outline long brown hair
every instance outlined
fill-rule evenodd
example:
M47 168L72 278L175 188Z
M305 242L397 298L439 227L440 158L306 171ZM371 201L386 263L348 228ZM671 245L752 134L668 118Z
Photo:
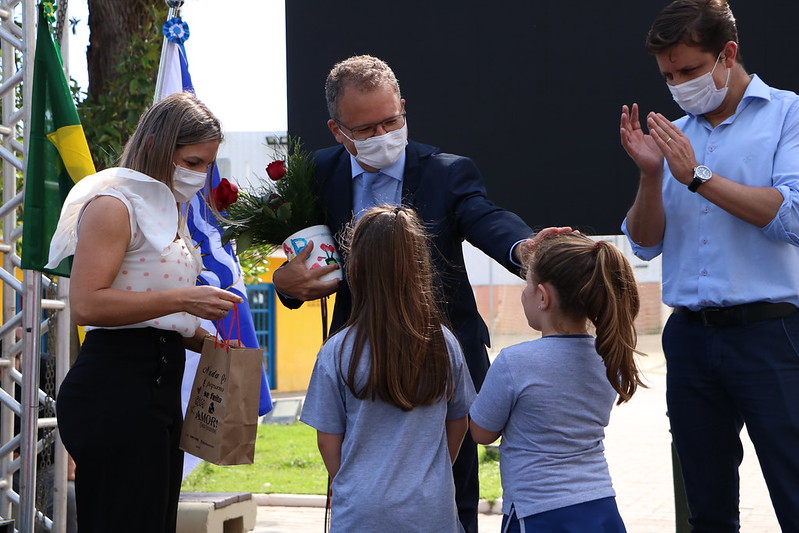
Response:
M345 325L351 327L348 334L354 334L354 345L348 369L340 371L353 395L359 399L378 398L407 412L417 406L430 405L444 398L451 399L453 374L442 327L442 318L434 293L434 273L430 255L430 244L423 227L414 211L404 207L381 206L373 208L363 214L350 233L345 266L353 300L351 316ZM363 386L356 384L356 373L367 343L369 347L369 374Z
M629 400L639 385L643 386L634 357L637 338L634 322L640 308L639 294L631 266L620 250L607 241L594 241L583 235L570 233L551 236L543 241L535 250L528 263L528 274L535 283L550 283L558 293L561 311L572 319L585 318L595 326L596 332L595 348L605 363L607 379L619 395L619 404Z

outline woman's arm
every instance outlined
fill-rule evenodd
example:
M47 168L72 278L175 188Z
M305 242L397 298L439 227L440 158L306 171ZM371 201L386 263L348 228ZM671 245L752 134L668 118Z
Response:
M110 196L100 196L93 200L85 209L78 232L78 241L72 269L70 289L70 303L73 319L77 324L113 327L141 322L169 314L184 311L196 316L212 320L218 320L237 303L242 300L239 296L215 287L201 286L144 292L123 291L110 287L119 271L130 240L130 227L128 211L122 202Z
M344 434L333 434L317 431L317 444L324 463L328 471L330 478L333 479L339 470L341 462L341 450Z

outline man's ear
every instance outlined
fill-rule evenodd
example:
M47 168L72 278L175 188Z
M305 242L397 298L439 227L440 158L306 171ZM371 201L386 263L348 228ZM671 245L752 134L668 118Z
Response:
M343 136L341 132L337 123L331 117L327 123L328 128L331 132L335 139L339 144L343 143Z
M732 68L735 64L737 56L738 50L738 44L733 41L728 41L722 50L721 54L721 58L723 63L726 68Z

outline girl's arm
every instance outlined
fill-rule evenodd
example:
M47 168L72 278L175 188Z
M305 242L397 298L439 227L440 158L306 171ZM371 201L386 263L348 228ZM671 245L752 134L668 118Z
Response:
M145 292L123 291L111 287L120 269L131 238L128 210L122 202L110 196L99 196L85 208L78 232L78 242L72 269L70 289L70 303L73 319L77 324L110 327L127 325L182 311L211 320L217 320L242 299L234 294L215 287L199 286Z
M332 480L335 477L340 467L341 461L341 450L344 434L333 434L317 431L317 444L324 463Z
M501 432L489 431L480 427L471 419L470 426L472 439L477 443L485 445L493 443L501 436Z
M446 431L448 448L451 460L453 465L457 457L463 440L468 428L468 421L466 415L464 417L446 422Z

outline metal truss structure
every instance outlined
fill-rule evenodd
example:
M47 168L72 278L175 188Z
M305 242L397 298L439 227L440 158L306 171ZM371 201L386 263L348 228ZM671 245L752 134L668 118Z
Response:
M17 210L23 206L28 133L35 47L36 0L0 0L0 44L2 79L0 83L0 163L2 170L2 204L0 210L2 229L0 281L2 285L2 321L0 335L0 519L13 519L19 532L49 531L63 533L66 522L67 458L57 434L55 414L55 384L60 383L69 365L70 316L66 302L68 280L54 281L38 272L24 271L20 282L19 242L22 232ZM46 392L38 388L42 371L50 384ZM41 366L42 356L49 356L51 362Z

